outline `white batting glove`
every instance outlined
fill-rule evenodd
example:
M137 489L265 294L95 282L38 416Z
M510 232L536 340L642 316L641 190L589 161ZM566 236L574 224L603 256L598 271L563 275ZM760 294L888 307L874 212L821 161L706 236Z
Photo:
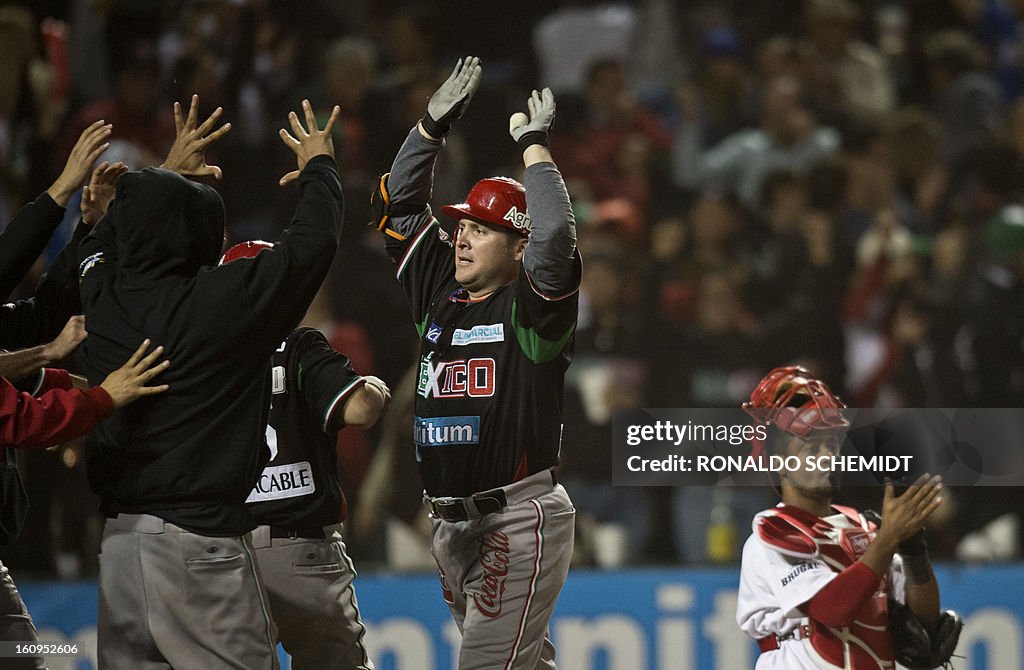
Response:
M440 138L447 134L453 121L461 117L480 85L482 77L482 70L479 57L467 57L459 60L448 79L437 89L428 101L427 111L421 122L424 130L432 137Z
M549 88L545 88L540 92L534 89L527 103L530 114L529 118L523 112L517 112L510 117L509 126L509 133L519 146L521 151L534 144L539 144L547 146L549 132L555 118L555 103L553 94Z

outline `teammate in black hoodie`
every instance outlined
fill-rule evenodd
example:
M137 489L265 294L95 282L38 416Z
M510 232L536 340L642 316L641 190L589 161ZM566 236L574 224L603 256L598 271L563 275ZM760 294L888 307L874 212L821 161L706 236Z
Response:
M297 177L300 199L292 222L272 251L217 268L224 237L224 207L217 191L165 169L149 168L122 176L108 214L81 244L81 294L89 335L85 349L90 382L100 380L126 358L144 336L165 344L166 355L176 361L163 381L173 389L156 402L142 402L118 411L95 431L86 451L90 480L108 517L102 541L98 641L100 667L139 667L158 658L174 667L276 668L273 638L246 535L255 525L244 503L269 455L263 444L271 397L269 365L273 351L297 325L331 265L340 234L343 204L330 134L338 109L322 131L318 130L307 100L303 102L308 134L293 112L289 118L296 138L281 130L282 139L297 155L299 170L286 176L281 183ZM210 133L219 111L197 129L195 96L187 121L178 117L178 137L170 155L186 156L173 167L185 174L212 173L202 158L204 148L227 128Z

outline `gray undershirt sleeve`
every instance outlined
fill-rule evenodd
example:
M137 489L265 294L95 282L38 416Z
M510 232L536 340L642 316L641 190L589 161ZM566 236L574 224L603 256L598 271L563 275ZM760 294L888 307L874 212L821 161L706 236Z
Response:
M564 182L556 166L550 162L542 162L527 167L524 176L527 204L532 224L530 239L524 255L523 266L537 290L547 297L562 297L577 290L578 273L575 267L574 257L576 253L576 232L574 216Z
M445 142L428 140L414 127L410 132L395 159L388 180L388 188L393 208L398 204L403 209L419 209L418 213L414 214L403 213L392 217L392 227L399 233L406 236L414 235L432 215L428 204L432 191L434 161Z

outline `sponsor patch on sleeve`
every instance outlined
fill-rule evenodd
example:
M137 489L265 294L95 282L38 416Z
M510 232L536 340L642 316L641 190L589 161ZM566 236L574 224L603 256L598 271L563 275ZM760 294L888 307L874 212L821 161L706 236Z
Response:
M103 257L103 252L96 252L83 259L79 267L79 277L80 281L84 279L86 274L94 267L98 264L106 263L106 261Z
M426 332L425 339L432 344L437 344L443 329L435 323L431 322Z

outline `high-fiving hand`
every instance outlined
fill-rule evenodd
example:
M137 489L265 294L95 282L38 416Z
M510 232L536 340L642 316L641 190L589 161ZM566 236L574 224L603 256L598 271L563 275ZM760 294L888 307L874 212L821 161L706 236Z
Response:
M555 118L555 100L550 88L545 88L540 92L534 89L527 102L529 117L520 111L510 116L509 125L509 132L512 137L519 145L522 151L532 144L540 144L547 146L549 132Z
M447 133L453 121L461 117L473 97L479 88L482 78L482 70L479 57L467 57L458 61L450 76L434 93L428 101L427 111L421 122L422 129L433 138L439 139Z
M118 178L129 170L122 162L111 164L105 161L93 171L89 184L84 187L80 204L81 217L84 223L92 225L99 221L105 214L116 193L115 185Z
M166 159L161 167L188 176L213 176L217 179L222 179L222 170L217 166L206 165L205 150L214 142L219 139L231 129L231 124L227 123L210 133L223 111L222 107L217 107L214 111L202 124L197 127L198 105L198 96L193 94L187 118L183 119L179 102L174 102L174 114L176 130L176 137Z
M112 130L112 124L104 124L104 120L98 120L87 127L82 133L72 149L63 171L47 192L56 203L62 207L66 206L72 194L83 185L95 160L109 147L109 140Z
M307 129L303 128L297 114L293 111L289 113L289 121L295 136L283 128L278 131L282 140L296 155L298 169L287 173L279 180L279 184L283 186L297 178L309 160L318 155L326 155L334 157L334 149L332 137L333 128L340 113L340 108L335 105L329 119L322 130L317 128L317 122L308 100L303 100L302 105L306 122Z

